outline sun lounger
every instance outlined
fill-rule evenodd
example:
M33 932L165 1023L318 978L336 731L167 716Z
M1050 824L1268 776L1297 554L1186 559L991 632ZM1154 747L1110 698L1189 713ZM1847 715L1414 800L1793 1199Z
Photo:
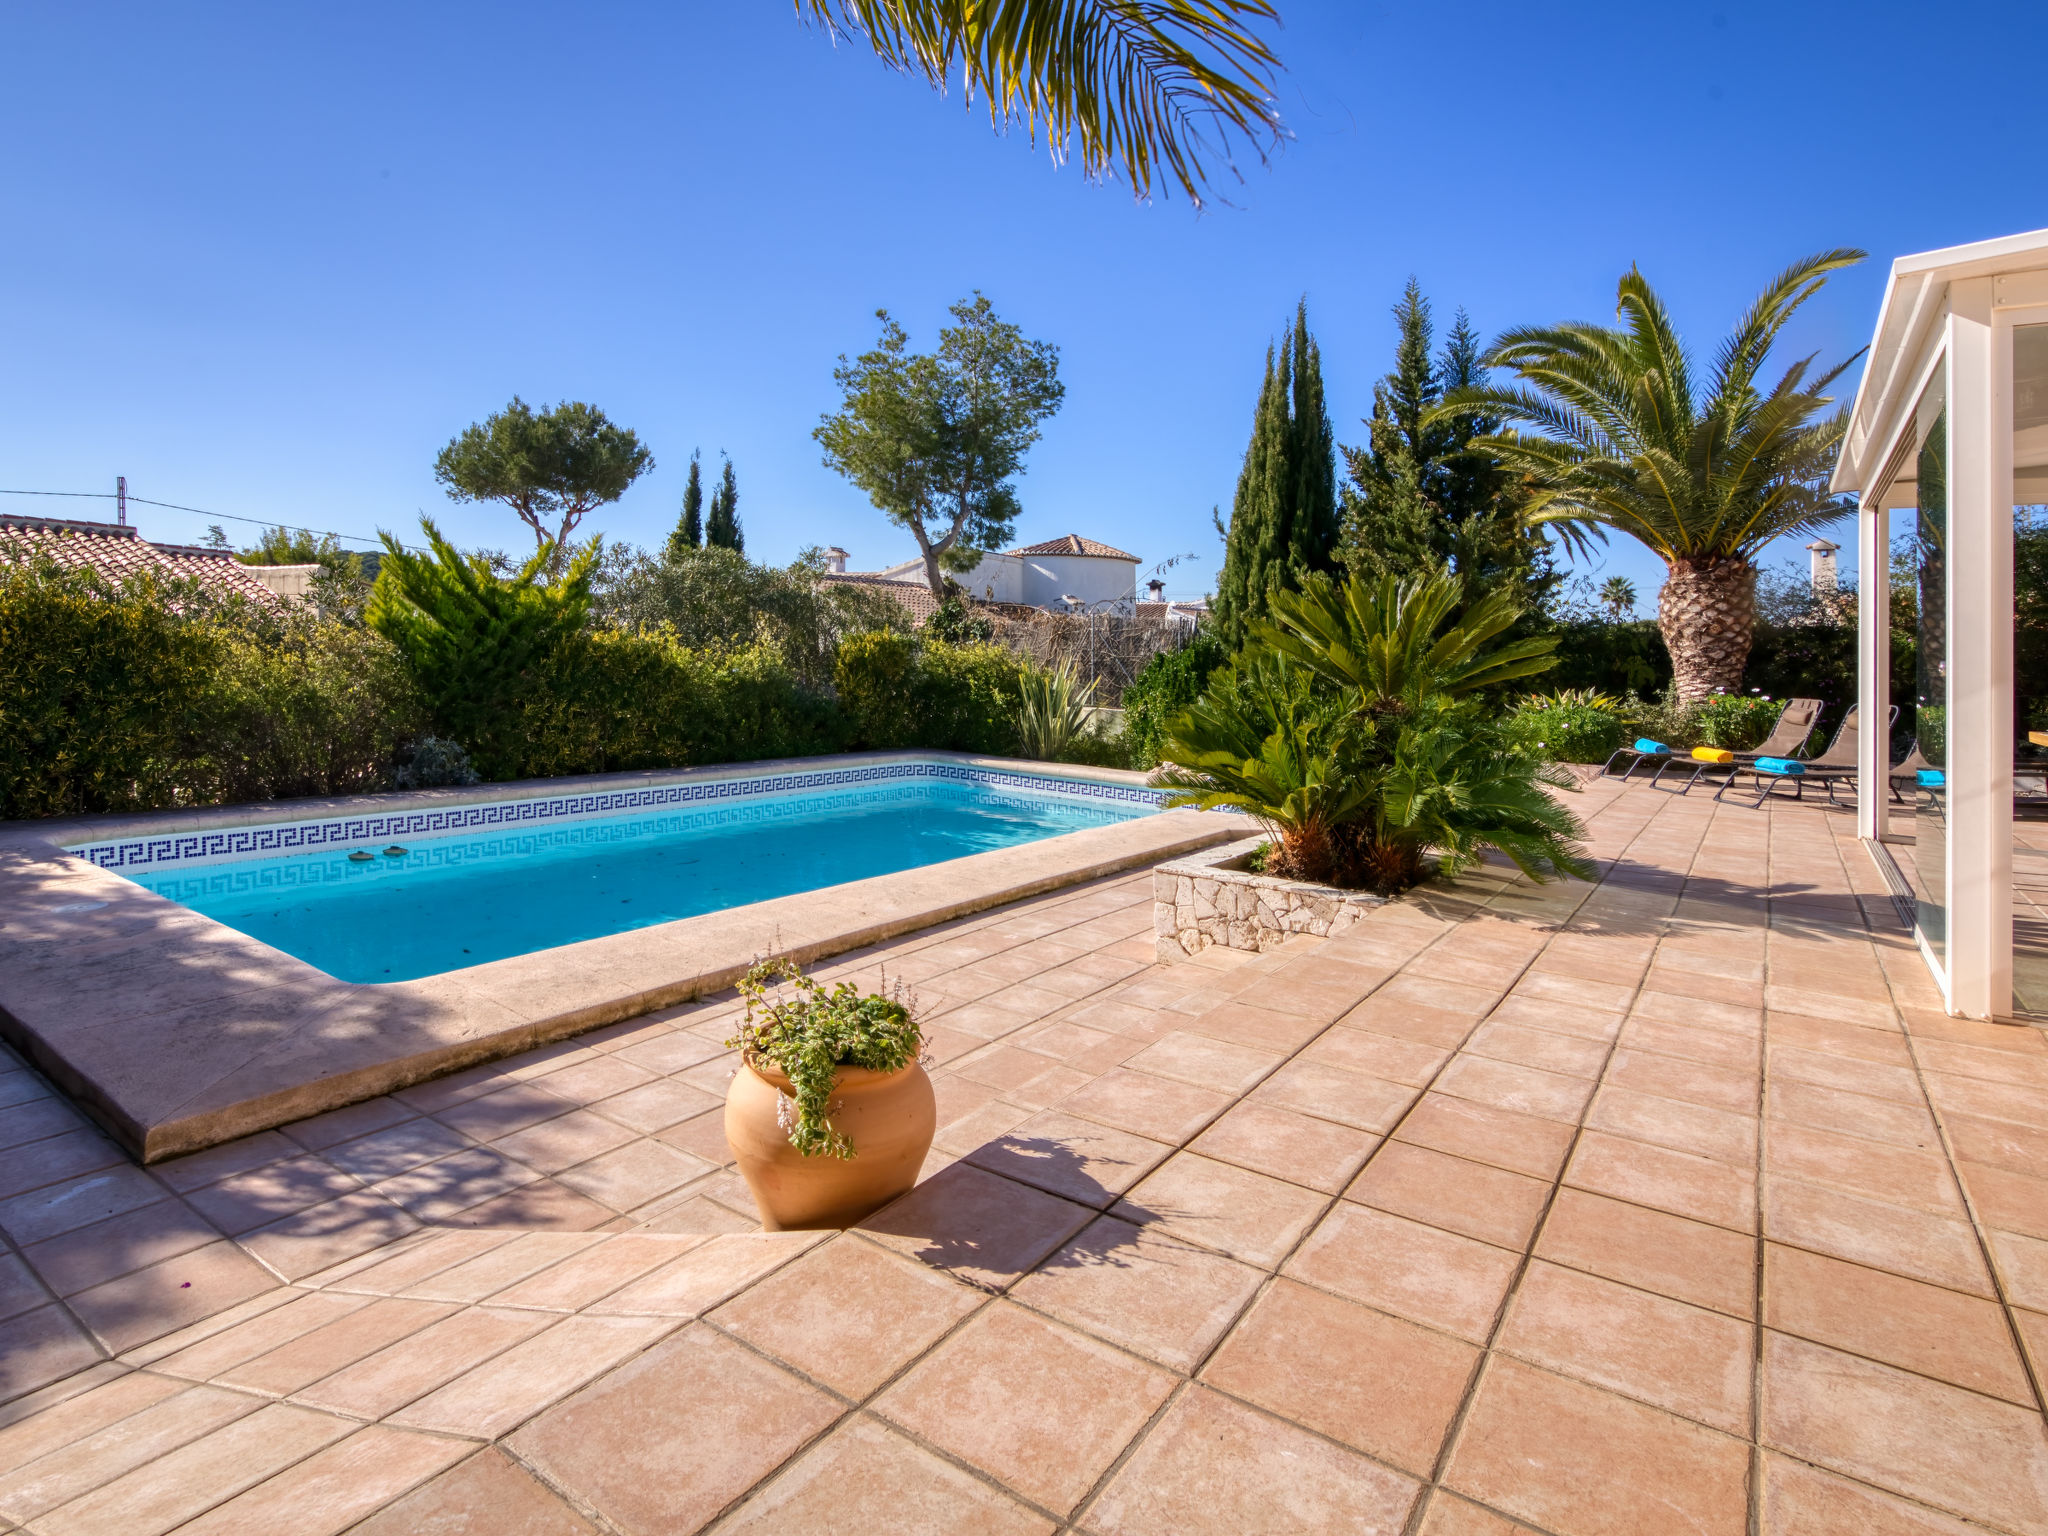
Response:
M1689 756L1668 756L1651 776L1652 786L1658 786L1663 774L1675 767L1682 772L1690 769L1689 776L1677 792L1684 795L1702 777L1717 769L1728 772L1732 782L1734 769L1765 757L1795 759L1800 756L1819 719L1823 704L1817 699L1794 698L1787 701L1777 721L1763 742L1751 752L1731 752L1726 759L1711 755L1703 758L1700 753L1714 754L1718 749L1697 749Z

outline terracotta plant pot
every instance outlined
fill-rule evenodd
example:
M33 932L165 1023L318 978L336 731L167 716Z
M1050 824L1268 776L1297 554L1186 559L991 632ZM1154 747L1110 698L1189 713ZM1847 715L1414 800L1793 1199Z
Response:
M790 1099L789 1115L794 1116L793 1087L786 1075L771 1065L749 1061L736 1072L728 1092L724 1121L727 1139L768 1231L850 1227L914 1185L937 1128L935 1102L930 1080L916 1061L889 1074L856 1067L839 1068L828 1113L833 1125L852 1141L856 1155L848 1160L823 1154L805 1158L792 1146L778 1114L779 1102Z

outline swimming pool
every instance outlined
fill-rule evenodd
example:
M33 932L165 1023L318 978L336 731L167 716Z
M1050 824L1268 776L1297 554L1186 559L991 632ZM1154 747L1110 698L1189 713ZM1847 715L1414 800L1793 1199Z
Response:
M1157 810L1158 794L1134 786L908 762L855 771L689 782L603 797L565 796L240 829L232 833L78 846L72 850L167 898L307 962L345 982L401 981L1130 819Z

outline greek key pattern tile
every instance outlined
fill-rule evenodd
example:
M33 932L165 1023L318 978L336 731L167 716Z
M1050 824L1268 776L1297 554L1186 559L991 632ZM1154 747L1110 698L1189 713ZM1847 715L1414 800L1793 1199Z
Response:
M927 781L1153 807L1162 804L1164 791L1127 784L972 768L952 763L908 761L743 778L704 780L459 805L402 807L379 813L70 845L68 852L111 870L159 869L170 865L252 858L401 839L443 836L829 790Z

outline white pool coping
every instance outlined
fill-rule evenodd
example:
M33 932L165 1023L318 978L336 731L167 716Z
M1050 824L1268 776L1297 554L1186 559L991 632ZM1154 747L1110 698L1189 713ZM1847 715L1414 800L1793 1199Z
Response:
M0 1033L146 1163L203 1148L729 987L757 956L778 951L806 963L1056 888L1150 865L1242 835L1239 817L1177 809L913 869L611 935L401 983L348 983L160 896L71 850L327 822L709 784L756 786L780 776L931 762L1002 776L1029 775L1070 792L1144 789L1142 775L945 753L879 753L135 816L0 823Z

